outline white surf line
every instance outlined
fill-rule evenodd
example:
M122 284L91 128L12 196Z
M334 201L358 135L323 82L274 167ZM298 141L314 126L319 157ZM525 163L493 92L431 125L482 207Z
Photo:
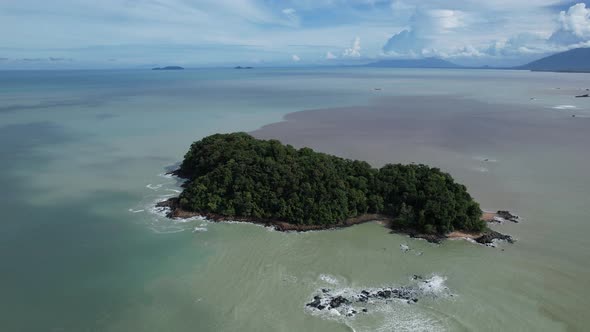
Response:
M160 189L161 187L162 189L163 184L152 185L154 184L151 184L151 183L146 185L146 188L156 191Z
M562 110L567 110L576 109L579 107L572 105L559 105L552 107L553 109Z

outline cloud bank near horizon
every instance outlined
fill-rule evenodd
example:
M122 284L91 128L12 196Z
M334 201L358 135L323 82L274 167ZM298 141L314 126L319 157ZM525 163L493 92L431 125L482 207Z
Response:
M586 3L557 0L531 0L527 1L493 0L483 2L474 0L421 1L401 0L149 0L126 1L122 0L55 0L50 2L38 0L20 0L0 3L0 35L4 43L0 47L0 68L31 67L135 67L170 64L193 66L211 66L241 64L264 65L350 64L382 58L414 58L435 56L471 65L484 64L501 65L521 63L551 53L578 47L590 47L590 7Z

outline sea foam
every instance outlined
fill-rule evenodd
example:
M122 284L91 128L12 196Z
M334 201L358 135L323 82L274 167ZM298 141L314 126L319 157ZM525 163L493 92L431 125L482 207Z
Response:
M161 187L162 189L163 184L159 184L155 185L151 184L147 184L146 187L146 188L156 191L160 189Z
M571 105L556 105L558 106L554 106L553 109L561 110L576 109L577 109L577 106Z
M438 320L423 313L419 306L420 300L417 305L412 301L399 298L381 298L374 295L385 290L398 289L409 294L412 298L436 300L447 298L453 296L446 284L446 277L435 274L425 279L415 275L407 286L395 287L359 288L341 287L334 289L319 288L313 294L320 294L319 300L324 310L306 306L305 311L310 314L328 320L340 321L354 331L444 331L444 325ZM331 300L341 296L350 301L335 308L330 307ZM364 294L372 294L363 301L358 301ZM322 274L331 278L336 279L335 277ZM321 276L320 280L325 281ZM370 325L366 325L369 320Z
M327 283L332 285L336 285L339 284L339 280L335 277L327 274L320 274L319 279Z

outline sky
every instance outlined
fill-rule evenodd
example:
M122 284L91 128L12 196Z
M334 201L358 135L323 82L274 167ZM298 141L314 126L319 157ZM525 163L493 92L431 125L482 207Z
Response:
M465 65L505 66L522 64L549 54L579 47L590 47L590 3L553 0L305 0L0 0L0 69L87 68L145 68L153 66L176 65L199 67L247 65L252 66L296 66L361 64L383 59L437 57Z

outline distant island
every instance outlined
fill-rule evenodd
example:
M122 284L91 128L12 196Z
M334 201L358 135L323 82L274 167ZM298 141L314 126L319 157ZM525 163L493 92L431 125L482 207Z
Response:
M237 66L233 68L236 69L253 69L253 67L247 66L248 67Z
M192 144L181 165L173 174L187 180L179 197L162 202L157 205L170 208L169 218L188 218L199 215L215 221L230 220L267 224L283 231L305 231L344 227L375 220L387 221L392 229L437 242L455 231L484 243L489 243L495 239L511 240L510 237L488 230L478 203L473 200L464 185L456 183L450 175L439 170L425 165L412 165L389 164L377 169L362 161L345 159L314 151L309 148L298 149L275 140L259 140L245 133L231 133L208 136Z
M179 66L167 66L165 67L160 67L152 68L152 70L184 70L184 68Z

